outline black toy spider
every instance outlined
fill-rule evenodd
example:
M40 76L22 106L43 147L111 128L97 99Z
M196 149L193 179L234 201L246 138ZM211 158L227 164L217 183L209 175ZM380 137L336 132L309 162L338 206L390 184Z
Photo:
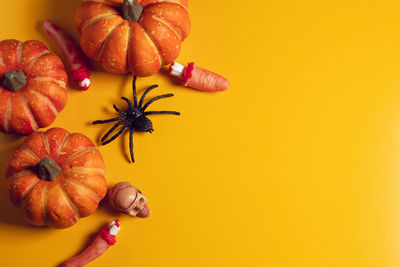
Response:
M120 97L127 102L129 106L125 111L121 111L116 105L113 105L114 109L119 113L123 115L122 116L114 118L107 120L98 120L93 122L92 124L101 124L113 122L118 122L101 138L102 145L106 145L115 140L119 136L127 130L130 129L129 141L130 155L133 164L134 163L133 146L133 135L134 131L143 132L148 132L152 133L154 131L153 129L152 122L145 116L155 114L165 114L180 115L180 113L175 111L146 111L147 107L154 102L158 100L163 98L172 97L174 94L166 94L154 97L144 104L143 103L146 96L150 91L158 87L158 85L153 85L146 89L146 90L142 95L140 100L138 104L136 93L136 81L137 77L134 75L133 84L133 104L128 98ZM120 125L124 126L113 136L107 140L106 140L113 131L117 129Z

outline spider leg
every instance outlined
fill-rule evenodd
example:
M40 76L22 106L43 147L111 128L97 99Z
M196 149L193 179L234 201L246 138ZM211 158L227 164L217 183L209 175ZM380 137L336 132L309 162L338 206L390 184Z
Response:
M114 118L107 120L97 120L91 123L95 125L98 124L104 124L106 123L118 121L126 117L122 116L120 117Z
M115 105L113 105L114 109L119 113L122 113L120 114L126 115L126 112L122 111Z
M121 97L121 99L126 101L131 109L133 106L131 101L125 97Z
M113 141L119 136L126 130L130 127L126 126L123 128L116 134L108 140L102 143L102 145L106 145Z
M136 162L135 161L134 159L133 146L133 138L134 128L131 128L130 130L129 139L129 143L130 155L132 163Z
M139 103L139 107L141 107L143 103L145 96L152 90L158 87L158 85L153 85L148 88L146 90L142 95Z
M136 84L137 76L134 76L132 86L133 90L133 94L134 106L137 106L137 99Z
M144 105L142 109L144 110L142 111L146 110L147 107L154 102L160 99L166 98L174 96L173 94L167 94L163 95L157 96L151 99Z
M118 126L119 126L125 122L123 121L121 121L117 123L101 138L101 142L105 142L104 141L114 130L118 128Z
M155 114L165 114L180 115L180 112L172 111L148 111L144 113L145 116Z

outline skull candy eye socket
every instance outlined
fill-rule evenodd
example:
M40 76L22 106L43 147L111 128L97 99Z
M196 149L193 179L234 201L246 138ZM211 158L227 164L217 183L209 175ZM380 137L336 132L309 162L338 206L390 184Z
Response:
M146 202L145 198L141 197L139 200L139 204L140 206L145 204L145 200Z

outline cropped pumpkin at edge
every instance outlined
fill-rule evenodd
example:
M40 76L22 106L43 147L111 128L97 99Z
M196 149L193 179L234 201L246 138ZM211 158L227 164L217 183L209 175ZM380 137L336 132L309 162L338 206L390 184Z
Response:
M47 127L53 122L60 111L65 107L67 100L67 91L66 87L67 79L67 75L62 62L58 56L50 52L46 46L42 42L35 40L30 40L25 42L21 42L17 40L9 39L0 42L0 131L7 133L15 133L23 135L27 135L35 131L39 128Z
M136 0L116 0L92 1L88 0L81 3L75 15L75 24L81 35L80 42L83 52L92 60L99 61L105 70L111 73L120 74L130 72L138 76L150 76L158 72L162 65L169 65L178 57L181 47L181 42L190 34L190 18L187 10L188 0ZM133 12L128 12L131 5L136 6L140 5L138 9L133 8ZM136 15L131 17L127 14L136 13Z
M76 133L71 134L61 128L52 128L44 132L36 132L26 137L22 146L15 150L7 164L6 169L7 184L6 189L8 197L13 204L20 208L26 220L33 225L40 226L48 225L54 228L66 228L75 224L79 218L88 216L96 210L100 201L106 196L107 188L104 172L105 168L103 158L91 140L82 134Z

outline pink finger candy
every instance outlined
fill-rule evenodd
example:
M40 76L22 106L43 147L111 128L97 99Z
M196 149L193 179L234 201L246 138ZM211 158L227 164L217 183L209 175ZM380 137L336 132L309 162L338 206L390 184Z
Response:
M109 226L100 230L100 231L94 240L91 245L78 255L69 260L62 265L62 267L80 267L85 265L94 260L100 256L105 253L108 248L116 243L116 239L115 237L117 233L118 233L120 229L120 225L118 220L114 220Z
M188 64L186 67L176 61L170 65L169 70L169 75L180 78L183 86L190 87L202 91L210 92L223 91L227 90L229 86L229 83L227 79L220 75L205 69L196 66L193 62Z
M57 46L61 51L64 61L69 71L70 76L70 80L78 83L81 90L87 90L90 86L90 70L86 63L87 60L80 49L68 35L60 28L56 25L50 21L46 19L43 23L43 28L47 35L54 41Z

